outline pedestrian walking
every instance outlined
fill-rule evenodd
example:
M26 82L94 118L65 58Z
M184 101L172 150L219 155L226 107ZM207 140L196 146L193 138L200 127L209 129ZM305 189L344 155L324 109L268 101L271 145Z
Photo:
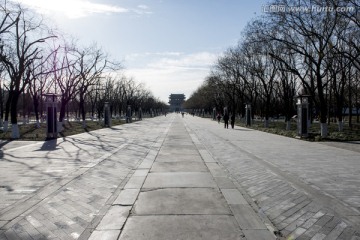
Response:
M230 120L231 125L232 129L234 129L235 119L235 113L232 113Z
M217 116L218 123L220 123L221 117L220 113L218 113Z
M229 120L229 116L227 112L226 111L223 117L224 121L224 128L228 128Z

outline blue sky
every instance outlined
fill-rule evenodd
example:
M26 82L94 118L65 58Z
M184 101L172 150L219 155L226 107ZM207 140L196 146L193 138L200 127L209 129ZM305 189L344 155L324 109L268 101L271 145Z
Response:
M37 10L52 20L62 31L71 35L78 39L80 44L86 45L95 42L111 55L111 57L122 62L125 74L146 85L152 91L155 96L167 102L170 93L183 93L188 97L202 83L209 72L211 66L220 54L229 47L235 45L240 38L242 30L251 19L262 14L262 7L268 2L264 0L159 0L16 0Z

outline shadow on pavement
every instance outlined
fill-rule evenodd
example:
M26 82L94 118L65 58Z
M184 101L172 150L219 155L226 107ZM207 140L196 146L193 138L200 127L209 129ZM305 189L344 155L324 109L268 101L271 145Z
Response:
M58 147L57 149L57 139L51 139L53 140L45 141L44 143L39 150L36 151L49 151L59 149Z
M242 131L255 131L252 129L235 129L233 130Z
M11 141L2 141L4 142L0 142L0 160L4 157L4 153L2 149L5 145L9 143Z
M2 141L4 142L0 142L0 149L4 146L10 142L11 141Z
M114 131L122 131L124 129L111 127L110 129Z

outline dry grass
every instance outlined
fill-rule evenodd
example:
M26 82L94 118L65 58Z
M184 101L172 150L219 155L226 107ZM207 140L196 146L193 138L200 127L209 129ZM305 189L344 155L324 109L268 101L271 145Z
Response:
M322 138L320 134L320 123L313 123L309 130L309 137L304 140L313 141L360 141L360 124L353 124L353 127L351 129L348 125L344 125L344 131L339 133L338 128L337 123L331 123L328 127L328 133L329 133L327 138ZM250 128L262 131L289 137L297 137L297 127L296 122L291 122L291 131L286 131L286 126L285 122L281 121L274 121L269 124L269 128L265 128L263 122L259 122L255 121ZM235 123L240 126L246 126L241 122Z
M96 121L87 121L87 127L83 128L81 122L67 122L64 127L64 130L60 133L59 133L58 137L64 137L82 133L104 128L103 124ZM46 123L42 123L40 128L37 128L35 124L28 124L19 126L20 134L20 140L42 141L47 139L46 132ZM11 140L11 131L6 132L0 132L0 139L5 140ZM112 126L120 125L126 123L122 120L112 120Z

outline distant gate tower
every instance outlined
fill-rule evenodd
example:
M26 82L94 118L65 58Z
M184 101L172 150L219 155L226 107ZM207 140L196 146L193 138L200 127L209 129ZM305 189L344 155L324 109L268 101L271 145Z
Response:
M185 95L183 94L171 94L169 97L170 111L173 112L179 112L183 110L182 107L183 102L184 104L185 99Z

